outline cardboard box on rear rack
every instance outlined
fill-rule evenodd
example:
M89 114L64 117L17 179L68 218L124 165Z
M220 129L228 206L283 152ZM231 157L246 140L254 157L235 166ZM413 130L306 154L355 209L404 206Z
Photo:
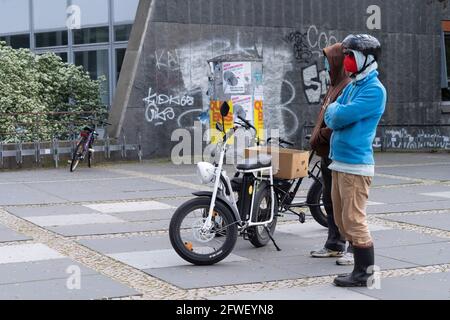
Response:
M286 180L292 180L307 177L309 168L309 161L310 153L307 151L288 149L269 147L254 147L245 149L245 158L254 158L261 154L269 154L272 158L272 165L275 178Z

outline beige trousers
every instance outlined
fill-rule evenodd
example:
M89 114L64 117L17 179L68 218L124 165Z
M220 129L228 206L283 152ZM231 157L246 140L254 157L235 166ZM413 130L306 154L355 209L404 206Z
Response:
M366 210L370 187L372 182L372 178L333 171L332 182L332 198L335 222L343 236L356 247L370 247L373 243L367 221Z

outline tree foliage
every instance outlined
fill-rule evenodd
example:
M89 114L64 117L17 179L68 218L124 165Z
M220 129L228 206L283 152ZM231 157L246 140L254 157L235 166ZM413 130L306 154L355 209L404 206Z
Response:
M20 140L24 142L49 141L54 138L67 140L81 123L77 119L79 115L62 113L87 113L96 112L102 118L106 113L106 107L101 104L101 85L104 78L93 81L83 68L63 62L61 58L52 53L37 55L26 49L15 50L7 46L4 42L0 42L0 140L4 142L15 142Z

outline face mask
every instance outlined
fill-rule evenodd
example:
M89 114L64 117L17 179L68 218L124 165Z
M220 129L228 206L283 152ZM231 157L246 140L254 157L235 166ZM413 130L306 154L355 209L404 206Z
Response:
M325 70L328 72L330 72L330 65L327 57L324 58L324 62Z
M356 60L354 56L346 55L344 61L344 66L346 71L351 73L354 74L358 72L358 68Z

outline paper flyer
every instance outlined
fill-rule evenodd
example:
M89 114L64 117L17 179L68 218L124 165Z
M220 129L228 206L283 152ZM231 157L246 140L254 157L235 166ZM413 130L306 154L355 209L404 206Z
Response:
M236 120L238 116L239 116L249 121L253 124L254 117L252 116L254 115L253 108L253 99L251 95L243 95L241 96L233 96L232 95L231 100L233 103L233 107L234 113Z
M232 62L228 63L223 63L223 78L224 94L244 94L246 91L246 86L250 85L252 76L251 73L251 62Z

